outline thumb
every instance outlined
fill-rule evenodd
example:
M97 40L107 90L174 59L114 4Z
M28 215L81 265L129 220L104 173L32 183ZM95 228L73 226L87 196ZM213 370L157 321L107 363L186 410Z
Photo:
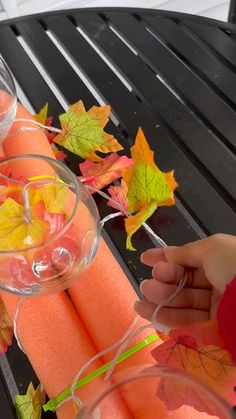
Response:
M179 247L169 247L165 248L165 257L168 262L174 263L179 265L197 268L202 266L204 262L204 257L206 249L205 245L204 240L200 240L195 242L186 244L186 245Z

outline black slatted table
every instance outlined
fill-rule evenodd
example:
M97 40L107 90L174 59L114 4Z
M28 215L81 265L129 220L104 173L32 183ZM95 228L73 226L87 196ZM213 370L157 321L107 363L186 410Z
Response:
M177 203L175 207L163 208L152 216L149 223L167 243L180 245L217 232L236 234L235 198L236 190L235 156L236 134L236 29L234 25L188 15L153 10L104 8L72 10L42 14L0 22L0 52L12 71L19 88L19 98L23 104L30 104L33 110L37 111L49 101L49 114L54 116L56 124L58 114L62 113L68 104L83 98L86 108L98 103L109 103L112 107L112 119L107 127L118 139L127 151L133 143L138 127L142 126L151 146L155 150L158 164L162 170L176 169L176 177L180 185L176 193ZM15 342L1 362L2 371L0 377L0 417L6 419L14 417L10 400L15 391L24 392L31 378L36 385L37 380L26 358L18 349ZM142 228L136 235L133 243L140 250L135 253L126 251L124 230L122 220L114 220L107 225L104 235L110 246L137 292L139 282L151 274L139 261L140 252L154 244ZM70 154L67 162L74 171L78 171L78 158ZM101 198L96 198L102 218L109 210Z

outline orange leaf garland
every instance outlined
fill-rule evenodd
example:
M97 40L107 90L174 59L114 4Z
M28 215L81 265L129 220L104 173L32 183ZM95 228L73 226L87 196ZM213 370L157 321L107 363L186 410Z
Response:
M120 156L116 153L112 153L97 163L94 163L88 160L85 161L79 165L82 174L84 179L84 184L92 186L98 189L101 189L115 180L120 178L122 175L122 173L133 165L133 160L125 156Z
M13 333L13 328L7 313L3 302L0 296L0 355L6 352L7 348L11 345L12 341Z
M128 198L128 209L130 214L136 214L124 220L127 234L127 248L130 250L135 250L132 245L131 240L132 236L141 226L154 212L158 206L174 205L175 202L173 193L177 186L178 186L174 178L174 173L173 171L165 173L158 168L154 161L154 154L149 146L141 128L139 128L134 145L131 149L131 155L135 165L124 173L123 177L128 187L127 200Z
M101 159L96 153L98 151L104 153L114 152L124 149L113 136L105 132L103 129L109 119L110 106L103 106L99 107L93 106L87 113L81 100L73 105L70 106L67 112L59 116L62 128L62 132L54 138L54 142L62 146L85 159L87 159L98 163Z

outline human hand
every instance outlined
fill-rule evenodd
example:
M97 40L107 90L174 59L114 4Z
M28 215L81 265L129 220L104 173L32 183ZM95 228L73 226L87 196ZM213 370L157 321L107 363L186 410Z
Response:
M183 275L185 270L188 270L188 279L185 286L172 301L162 308L158 314L158 322L164 324L169 327L175 327L187 325L196 322L205 321L214 318L221 295L224 291L225 287L233 278L236 274L236 237L222 234L217 234L205 239L194 242L181 247L168 247L164 249L151 249L145 252L141 256L141 261L147 265L153 267L152 273L153 279L143 281L140 287L145 299L135 304L135 310L143 317L150 320L157 305L165 300L174 293Z

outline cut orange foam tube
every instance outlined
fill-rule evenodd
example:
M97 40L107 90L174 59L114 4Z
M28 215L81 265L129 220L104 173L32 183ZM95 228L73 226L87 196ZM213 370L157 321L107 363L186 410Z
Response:
M44 132L34 124L30 122L14 122L8 134L3 143L3 150L6 157L10 157L27 154L34 154L43 155L49 157L56 158ZM45 162L41 161L40 166L35 165L35 160L32 159L27 162L27 167L23 166L21 161L18 162L14 161L14 171L17 175L29 177L32 176L36 176L43 173L48 174L49 165ZM33 116L19 103L17 107L16 119L21 118L32 120L34 120ZM37 129L33 131L21 131L22 127Z
M73 306L64 293L44 296L39 298L33 297L27 300L21 308L17 327L21 341L35 371L50 397L55 396L71 384L74 377L80 367L96 353L87 333ZM50 145L43 131L23 132L19 131L20 126L25 126L26 122L17 122L13 126L8 137L4 141L4 150L6 157L11 157L24 154L39 154L55 158ZM44 166L43 161L35 167L35 161L29 159L27 166L20 161L14 167L14 171L18 171L21 176L23 171L25 176L39 175L48 170L48 165ZM114 396L109 402L107 409L104 413L104 417L111 418L110 413L115 418L122 417L126 418L130 417L124 404ZM87 386L79 393L81 397L88 399L99 391L105 383L100 379L94 382L91 387ZM7 309L13 319L18 297L7 293L2 293ZM76 416L71 402L62 406L59 410L58 418L71 419ZM32 118L31 114L18 104L17 118ZM98 368L102 364L98 361L93 364L92 369ZM84 206L84 210L87 216L88 209Z
M17 330L20 341L40 381L49 397L53 397L72 384L74 377L81 366L97 353L75 309L64 292L56 294L27 298L20 307L17 323ZM123 403L114 395L103 408L102 415L106 418L115 417L130 418ZM79 390L78 396L84 401L89 400L100 391L104 383L103 379L99 378ZM0 292L12 321L15 313L17 303L19 297L5 292ZM72 419L76 418L75 409L71 401L61 406L57 412L58 418L63 419ZM98 360L90 369L90 371L102 365Z
M135 315L133 307L134 303L137 299L137 296L123 271L104 240L101 240L100 246L94 261L90 267L69 289L70 295L77 310L90 336L99 352L111 346L123 336L130 326L134 319ZM124 369L138 365L153 364L154 361L150 351L157 346L157 342L154 343L132 356L120 364L117 368L119 372ZM135 404L135 395L130 396L124 392L121 393L131 413L134 413L133 408ZM153 329L147 329L139 334L136 338L132 340L129 346L133 345L156 331ZM141 391L144 398L146 393L146 400L150 400L150 390L143 384ZM111 360L115 352L106 354L103 358L104 362ZM138 324L139 326L147 324L145 320L140 320ZM152 414L144 417L150 419L153 417L153 411ZM139 403L139 396L137 395L136 402Z
M137 298L135 293L126 276L108 247L102 239L101 241L97 256L91 267L83 276L78 279L77 283L71 291L71 295L79 313L94 344L99 351L110 346L123 336L134 319L135 314L133 309L133 305ZM7 157L19 154L31 153L33 154L37 153L47 155L47 147L45 143L49 144L47 138L41 131L40 141L41 147L36 147L36 141L28 141L26 148L22 137L22 133L16 135L14 143L18 143L17 138L19 135L19 146L15 146L9 141L4 140L4 150ZM139 364L148 364L153 362L150 352L154 345L149 347L136 354L121 364L120 369ZM150 330L140 334L132 343L132 345L154 331ZM35 175L42 174L42 168L37 166ZM104 361L110 360L112 355L103 356ZM32 176L32 171L35 167L30 168L29 176ZM18 106L18 112L22 110L22 106ZM19 113L18 117L25 117ZM141 321L140 324L145 324L145 321ZM30 132L23 134L29 136ZM29 119L32 116L28 114ZM51 155L49 157L55 157Z

